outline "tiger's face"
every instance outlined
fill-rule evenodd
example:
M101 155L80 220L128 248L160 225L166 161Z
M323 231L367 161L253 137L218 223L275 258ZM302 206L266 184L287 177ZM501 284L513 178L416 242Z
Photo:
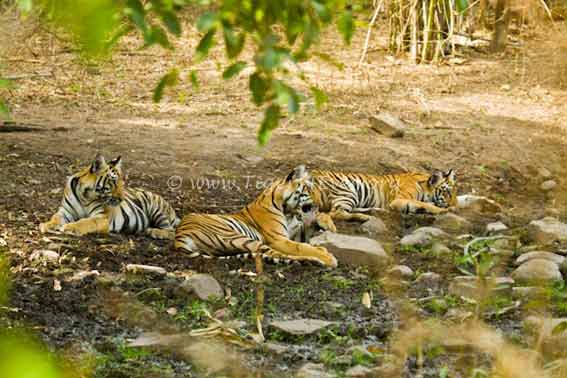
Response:
M456 206L457 200L457 189L455 173L453 169L451 169L445 172L435 171L429 178L426 185L427 195L430 202L441 208L446 208Z
M310 193L313 187L313 181L311 176L305 167L306 166L300 165L293 170L286 178L283 184L280 184L278 190L278 195L283 203L284 213L292 215L308 213L312 211L313 203Z
M79 179L79 184L81 196L88 201L102 201L111 206L115 206L119 204L123 197L123 193L125 184L121 161L121 157L114 159L107 163L105 158L98 154L89 167L85 169Z

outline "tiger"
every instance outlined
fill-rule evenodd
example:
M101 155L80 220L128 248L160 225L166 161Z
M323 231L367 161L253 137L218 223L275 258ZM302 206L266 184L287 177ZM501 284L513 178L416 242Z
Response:
M64 193L62 203L58 210L49 221L40 224L39 229L41 233L53 231L82 235L94 233L143 233L155 239L174 239L174 230L180 221L171 205L162 197L146 190L133 188L126 188L122 164L122 160L120 156L107 163L103 155L97 154L94 160L86 167L69 177L64 188Z
M436 215L447 212L449 208L455 207L457 203L456 188L456 176L453 168L446 171L435 171L431 174L417 173L406 173L391 175L374 175L317 170L312 171L314 185L311 193L314 203L334 220L356 221L363 222L368 221L372 216L366 213L373 211L384 211L389 208L405 214L427 213Z
M323 247L317 247L290 239L298 236L303 220L299 214L308 214L314 209L309 193L313 184L311 176L304 166L300 165L295 168L283 179L276 180L261 193L258 197L239 212L227 215L219 214L190 213L184 216L176 230L175 241L175 248L193 257L199 256L224 258L261 255L274 261L310 261L329 267L337 267L337 259Z

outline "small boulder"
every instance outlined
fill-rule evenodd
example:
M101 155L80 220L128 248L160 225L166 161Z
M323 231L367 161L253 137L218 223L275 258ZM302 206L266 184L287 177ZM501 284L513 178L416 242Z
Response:
M541 259L548 260L560 266L566 259L565 257L554 253L543 251L533 251L531 252L525 253L521 255L516 259L515 264L519 266L526 262L530 260L537 259Z
M458 276L453 278L448 290L450 294L469 298L476 298L483 295L493 294L508 295L511 293L511 289L514 284L514 280L509 277L500 277L488 278L486 281L486 287L484 288L480 286L479 278L475 276Z
M310 244L327 248L329 252L333 254L341 263L353 265L365 265L374 268L380 268L389 264L390 256L384 250L382 246L378 241L363 237L357 236L352 236L334 233L327 231L311 239Z
M390 268L387 272L388 276L398 279L410 279L413 277L414 273L412 269L407 266L403 265L397 265Z
M369 120L371 129L378 133L392 138L403 137L405 132L407 128L406 124L397 117L389 113L385 112L380 112L379 114L369 117Z
M313 319L298 319L292 320L271 321L270 326L286 333L297 336L307 335L315 333L321 330L337 323L323 320Z
M448 234L442 230L438 228L432 227L420 227L410 234L403 237L400 242L402 246L416 246L423 247L431 245L435 239L442 239L448 237Z
M542 219L530 222L528 229L530 236L534 241L540 244L545 245L551 244L555 242L567 242L567 224L563 223L552 217L546 217Z
M193 294L202 300L208 300L212 298L224 298L224 292L221 286L216 279L212 276L208 274L196 274L191 276L184 282L180 286L184 291Z
M440 274L433 272L424 272L419 275L414 282L419 285L424 285L430 287L434 287L438 286L441 282L442 278Z
M544 181L540 186L540 189L546 192L553 190L557 185L556 181L552 180L546 180L548 181Z
M127 264L126 267L126 271L132 273L147 274L164 275L167 273L166 269L162 268L162 267L146 265L134 264Z
M265 350L275 355L282 355L290 351L291 347L285 344L273 342L266 342L262 344L262 346Z
M452 233L465 233L472 229L472 224L466 219L460 216L453 213L446 213L437 217L434 224L437 227L447 232Z
M431 247L431 251L435 256L448 255L452 253L452 250L444 244L440 242L434 242L432 246Z
M38 262L44 262L57 263L59 259L60 255L56 252L52 250L49 250L45 249L43 250L36 250L32 252L30 256L30 260Z
M493 200L486 197L468 194L457 197L457 207L463 209L468 209L479 212L484 213L498 213L503 211L502 206Z
M345 373L345 376L349 378L366 378L375 377L373 370L367 367L361 365L357 365L348 369Z
M526 287L516 287L512 288L512 298L527 301L544 299L547 295L546 289L539 287L528 286Z
M495 222L493 222L486 225L486 229L487 233L493 233L491 234L497 233L508 230L508 228L503 222L499 221Z
M372 237L376 237L384 234L388 230L385 224L382 220L374 216L359 226L359 232L365 235Z
M520 266L512 273L512 277L519 283L540 283L547 284L563 280L561 273L557 264L551 261L543 259L534 259L527 261Z
M335 373L328 372L323 364L306 363L298 370L295 376L297 378L333 378L337 377Z

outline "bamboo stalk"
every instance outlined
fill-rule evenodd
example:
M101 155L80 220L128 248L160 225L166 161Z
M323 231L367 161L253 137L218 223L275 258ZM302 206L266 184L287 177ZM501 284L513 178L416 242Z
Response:
M433 21L433 14L435 8L436 0L429 0L428 8L427 13L427 21L424 27L423 44L422 52L421 57L421 61L424 62L428 61L431 55L430 50L430 43L432 31Z

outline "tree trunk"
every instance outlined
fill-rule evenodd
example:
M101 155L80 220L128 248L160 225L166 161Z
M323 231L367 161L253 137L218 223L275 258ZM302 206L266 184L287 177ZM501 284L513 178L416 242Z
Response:
M508 3L508 0L497 0L495 11L495 21L493 37L491 48L492 52L501 52L505 50L507 42L509 22L510 22L510 15Z

